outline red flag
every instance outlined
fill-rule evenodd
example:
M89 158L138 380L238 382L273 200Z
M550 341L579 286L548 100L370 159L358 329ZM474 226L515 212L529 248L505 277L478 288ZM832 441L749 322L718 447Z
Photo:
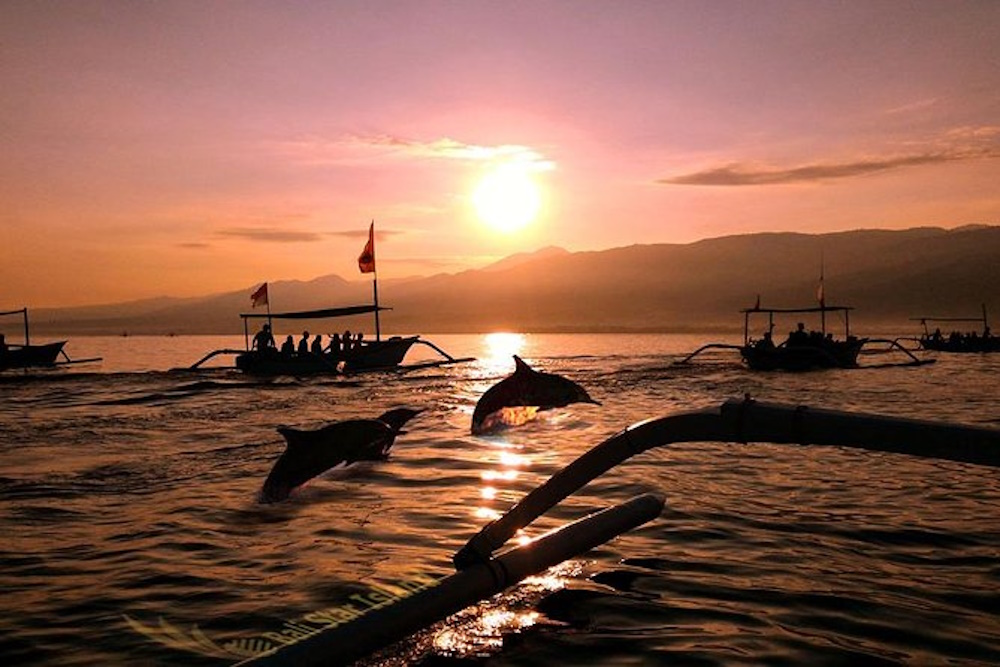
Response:
M265 282L251 294L251 307L255 308L260 305L268 305L268 284Z
M375 259L374 236L373 228L375 223L371 222L368 239L363 251L358 259L359 267L361 273L368 273L375 272Z

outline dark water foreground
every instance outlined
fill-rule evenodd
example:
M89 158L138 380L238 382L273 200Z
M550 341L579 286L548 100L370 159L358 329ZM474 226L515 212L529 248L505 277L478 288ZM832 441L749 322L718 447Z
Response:
M104 664L219 665L231 663L419 590L452 571L450 556L479 528L575 457L635 420L717 404L748 392L760 399L1000 427L1000 356L941 356L934 366L795 374L751 374L723 356L690 368L670 365L697 340L663 337L536 336L450 339L449 352L479 356L478 363L405 375L261 382L228 372L120 372L121 357L103 372L0 377L0 591L0 656L5 664L85 665ZM825 447L691 443L646 453L620 466L564 502L525 531L527 538L650 490L664 493L668 504L660 519L448 620L372 659L383 664L649 665L654 664L998 664L1000 656L1000 470ZM266 506L255 502L261 483L284 446L277 424L311 427L340 418L372 416L398 404L426 408L397 441L389 461L328 473L282 504ZM540 368L576 379L604 404L570 406L490 437L469 435L470 414L481 392L512 370L512 351ZM129 342L138 360L170 354L138 339ZM162 368L196 360L194 352Z

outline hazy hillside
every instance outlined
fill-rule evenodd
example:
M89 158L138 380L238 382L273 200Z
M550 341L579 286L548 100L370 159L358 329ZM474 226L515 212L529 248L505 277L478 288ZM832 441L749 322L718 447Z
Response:
M380 300L394 309L381 317L384 333L511 330L532 331L673 331L739 328L743 322L738 309L753 305L758 293L764 306L793 307L814 305L821 263L824 267L826 303L856 306L851 320L856 329L877 328L903 333L917 329L908 318L920 315L966 316L978 314L984 301L992 314L1000 316L1000 227L971 227L952 230L921 228L902 231L863 230L821 235L766 233L724 237L687 244L634 245L597 252L569 253L556 247L514 256L483 269L380 284ZM156 299L101 307L31 311L34 330L86 333L241 333L239 313L249 311L249 285L241 291L192 299ZM371 302L371 282L328 276L305 282L277 282L270 285L272 305L277 311ZM371 332L370 317L350 322L324 325L319 331L362 327Z

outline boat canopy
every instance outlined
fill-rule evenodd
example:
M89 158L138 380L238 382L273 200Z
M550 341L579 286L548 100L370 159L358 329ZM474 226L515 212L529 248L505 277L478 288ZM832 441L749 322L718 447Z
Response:
M831 312L837 311L844 312L849 311L855 308L847 306L814 306L816 307L798 308L772 308L756 307L743 309L739 312L746 313L802 313Z
M9 311L0 312L0 316L3 316L15 314L22 314L26 315L27 308L23 308Z
M392 308L372 305L361 305L357 306L351 306L304 311L276 313L246 313L239 315L246 320L253 319L310 319L333 318L369 313L381 310L388 310Z

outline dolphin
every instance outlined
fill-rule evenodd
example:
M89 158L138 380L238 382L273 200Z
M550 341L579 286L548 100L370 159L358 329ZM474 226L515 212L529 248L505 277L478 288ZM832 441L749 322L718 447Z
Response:
M385 460L396 436L400 434L403 426L421 411L407 408L390 409L376 419L353 419L330 424L316 430L301 430L283 426L276 428L285 439L288 446L273 466L261 489L260 500L265 503L279 502L287 498L292 491L314 477L341 463L350 464L364 460Z
M472 417L472 433L477 434L489 430L493 425L491 416L505 408L512 407L535 407L541 411L580 402L600 405L580 385L562 376L536 371L514 354L515 368L514 373L488 389L478 401Z

